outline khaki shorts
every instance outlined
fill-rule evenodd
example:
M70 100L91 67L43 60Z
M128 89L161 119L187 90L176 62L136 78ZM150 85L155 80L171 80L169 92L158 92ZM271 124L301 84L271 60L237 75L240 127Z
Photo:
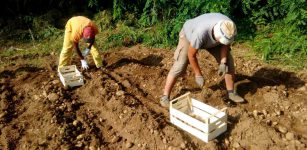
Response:
M183 29L182 29L179 34L179 41L176 49L174 55L174 63L171 69L170 70L169 75L176 77L183 75L187 68L189 62L188 57L189 41L187 40L184 32ZM211 48L207 50L211 55L213 55L217 62L220 63L221 60L220 55L221 50L220 52L221 45L218 45L218 46ZM228 67L228 72L231 73L235 71L234 66L234 61L232 56L230 52L228 52L227 57L227 61L226 63Z

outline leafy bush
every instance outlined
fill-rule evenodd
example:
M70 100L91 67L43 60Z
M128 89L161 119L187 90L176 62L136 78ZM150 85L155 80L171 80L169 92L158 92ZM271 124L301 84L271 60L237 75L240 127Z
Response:
M229 2L228 0L210 1L212 0L192 0L194 1L186 0L147 0L143 9L142 14L140 20L140 24L143 26L150 26L155 24L160 21L164 21L172 19L183 21L190 18L193 18L204 13L211 12L220 12L225 14L229 14L230 7Z
M283 5L283 1L281 0L265 0L267 1L261 0L242 0L242 6L241 6L244 13L246 15L250 18L249 19L253 21L253 23L258 24L265 24L270 21L276 20L284 17L287 13L287 5Z
M113 23L113 20L112 15L110 11L104 10L105 11L101 11L95 14L94 19L95 23L101 30L105 30L112 27Z
M305 0L295 0L291 1L287 1L283 4L288 6L288 11L287 15L284 20L287 25L291 25L293 28L293 30L295 30L299 29L300 32L302 32L302 34L306 34L307 29L306 31L307 17L307 12L306 7L307 9L307 4Z
M294 56L297 54L307 55L307 44L305 41L307 40L307 36L303 35L292 26L284 25L282 21L281 22L272 24L271 26L267 26L267 28L264 28L255 38L253 44L254 49L263 53L263 59L267 61L272 59L277 56L285 56L289 57Z
M238 31L237 41L242 42L250 42L255 50L263 54L263 60L281 59L281 56L289 57L294 57L298 54L306 55L306 38L307 4L305 0L218 0L214 1L210 0L123 0L101 1L96 0L76 1L69 0L65 1L53 1L47 0L45 6L37 10L45 12L49 11L46 15L30 14L20 15L21 12L17 12L16 21L6 20L5 23L0 23L1 26L8 24L7 27L0 30L0 34L10 38L25 41L30 41L34 36L35 40L47 39L54 36L57 36L64 31L55 28L55 24L61 24L59 18L71 17L72 14L76 15L83 11L87 13L93 12L97 13L92 17L103 33L100 38L106 47L120 46L122 45L129 46L140 42L149 46L162 47L172 47L176 45L178 41L178 34L186 20L210 12L219 12L227 15L235 21L237 25ZM55 8L50 6L56 6L56 8L64 8L71 6L69 10L65 10L66 14L56 11L46 10L46 8ZM22 4L17 4L25 10L32 8L32 1L26 1ZM6 10L13 7L8 7L3 10ZM4 33L10 33L8 36Z
M50 22L50 21L46 19L43 17L37 17L33 19L32 26L33 32L31 36L37 40L42 40L51 37L55 35L57 35L61 33L61 31L53 26Z
M107 37L107 41L105 42L109 43L109 46L107 48L118 46L130 46L135 44L139 42L140 38L140 35L138 31L133 27L126 26L126 25L122 23L118 23L114 33Z
M306 10L307 6L305 0L262 0L244 0L242 1L235 1L236 7L241 8L245 18L247 18L249 23L245 24L241 24L237 29L247 26L248 29L253 29L249 27L255 26L253 33L255 34L248 34L254 37L252 38L248 38L252 40L252 45L254 49L262 54L263 60L267 61L275 59L294 58L298 55L306 55L306 26L307 14ZM239 29L239 36L241 31L243 31Z

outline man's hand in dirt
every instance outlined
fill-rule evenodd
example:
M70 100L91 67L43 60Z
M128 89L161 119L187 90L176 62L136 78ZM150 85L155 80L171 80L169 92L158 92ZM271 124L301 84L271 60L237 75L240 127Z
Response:
M204 80L203 76L195 76L195 81L200 88L202 88L204 84Z
M225 63L221 63L219 66L218 73L219 76L224 76L228 71L228 67Z
M87 48L82 52L82 56L85 57L89 54L90 50L91 49Z
M85 59L82 59L81 62L81 66L83 70L87 70L89 67Z

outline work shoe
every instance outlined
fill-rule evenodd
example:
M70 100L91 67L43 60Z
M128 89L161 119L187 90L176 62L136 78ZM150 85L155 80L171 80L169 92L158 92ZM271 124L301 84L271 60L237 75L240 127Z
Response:
M170 104L169 97L165 95L164 95L160 98L160 104L164 107L169 107L169 102Z
M228 98L232 101L238 103L244 102L244 99L236 93L234 92L232 93L228 93Z

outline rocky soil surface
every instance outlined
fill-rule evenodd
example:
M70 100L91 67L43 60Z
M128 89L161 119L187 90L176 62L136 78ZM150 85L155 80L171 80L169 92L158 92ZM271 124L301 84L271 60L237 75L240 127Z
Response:
M93 62L89 56L91 70L83 71L85 82L83 86L71 88L64 88L57 75L57 56L53 55L41 56L47 59L45 67L35 67L27 64L27 60L36 58L23 58L9 57L1 59L6 61L22 59L23 63L15 64L0 70L0 149L88 149L92 150L103 149L166 149L170 150L221 149L307 149L307 71L289 72L263 64L256 59L244 57L245 51L238 46L233 49L237 71L236 86L238 93L246 99L245 103L235 104L227 100L224 81L217 74L217 64L212 56L202 50L198 56L205 79L205 88L201 89L196 86L190 66L185 76L179 79L174 88L171 97L175 98L187 92L191 92L192 97L217 108L227 107L228 120L227 125L227 131L208 143L203 142L192 135L178 128L170 123L168 109L161 107L159 102L168 72L173 62L173 52L165 49L151 49L138 46L128 48L122 48L109 52L102 53L106 67L102 69L95 69ZM72 61L80 68L77 58Z

